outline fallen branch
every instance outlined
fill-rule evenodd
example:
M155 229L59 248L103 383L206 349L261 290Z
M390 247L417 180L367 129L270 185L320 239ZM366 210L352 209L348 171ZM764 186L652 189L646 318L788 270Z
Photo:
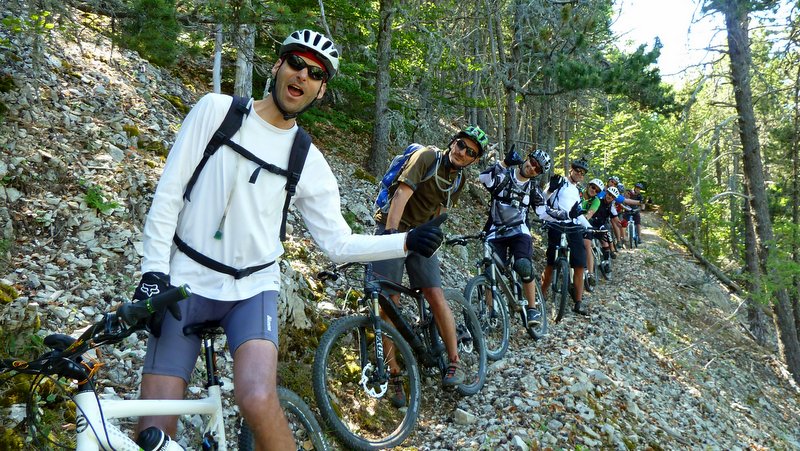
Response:
M705 258L700 251L699 251L693 246L681 235L679 231L668 222L664 220L664 222L676 238L690 251L692 255L720 280L724 284L736 294L740 294L744 291L739 285L728 277L725 273L712 263Z

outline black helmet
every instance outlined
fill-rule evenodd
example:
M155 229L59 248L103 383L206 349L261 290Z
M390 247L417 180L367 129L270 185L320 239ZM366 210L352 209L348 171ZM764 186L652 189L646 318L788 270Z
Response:
M571 164L571 167L577 169L581 169L588 172L589 168L589 164L585 159L581 158L579 159L573 160Z

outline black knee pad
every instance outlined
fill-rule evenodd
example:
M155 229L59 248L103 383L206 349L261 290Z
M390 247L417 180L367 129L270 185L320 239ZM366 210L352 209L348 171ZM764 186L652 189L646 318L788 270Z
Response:
M513 268L518 274L523 282L526 283L533 281L533 269L532 264L530 259L524 258L515 261Z

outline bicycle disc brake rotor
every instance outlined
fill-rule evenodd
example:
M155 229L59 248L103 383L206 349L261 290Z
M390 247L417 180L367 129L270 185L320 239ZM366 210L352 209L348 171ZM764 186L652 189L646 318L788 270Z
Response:
M456 331L457 333L457 339L459 351L462 351L468 353L472 353L474 346L474 341L472 336L465 324L459 324Z
M361 378L359 383L368 395L373 398L382 398L387 391L388 387L388 380L380 384L375 384L371 383L371 376L373 373L373 367L372 363L367 363L363 368ZM375 387L379 388L381 391L376 391Z

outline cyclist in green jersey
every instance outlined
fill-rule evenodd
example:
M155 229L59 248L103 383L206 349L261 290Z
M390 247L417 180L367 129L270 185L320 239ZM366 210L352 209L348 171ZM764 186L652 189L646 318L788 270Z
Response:
M582 202L581 206L586 219L590 220L598 210L600 206L600 200L597 195L605 188L603 182L599 179L595 178L590 181L586 188L582 193ZM587 281L592 289L596 284L596 279L595 275L592 271L594 267L592 248L592 232L587 232L584 236L584 245L586 250L587 260Z

